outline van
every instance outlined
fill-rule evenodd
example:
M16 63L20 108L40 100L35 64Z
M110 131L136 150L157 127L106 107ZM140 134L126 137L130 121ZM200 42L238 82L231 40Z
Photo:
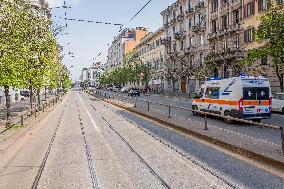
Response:
M271 91L270 84L267 78L262 77L246 76L240 76L226 79L212 78L204 83L194 99L192 105L192 109L207 112L213 113L224 116L228 116L236 118L248 120L252 120L259 123L263 119L267 119L271 118L271 112L272 96ZM227 123L232 123L233 121L227 118L223 119ZM196 111L192 113L196 115Z

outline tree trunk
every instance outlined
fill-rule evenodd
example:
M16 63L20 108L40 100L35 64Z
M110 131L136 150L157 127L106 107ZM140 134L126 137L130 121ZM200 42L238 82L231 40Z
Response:
M30 93L30 108L32 111L33 107L33 88L31 83L29 87Z
M284 84L283 76L282 72L281 74L279 68L276 64L275 71L280 84L280 88L281 92L284 92L283 84Z
M9 86L5 85L4 87L4 91L6 99L6 107L7 111L6 116L6 127L8 128L10 125L10 113L11 115L10 108L11 104L9 90Z
M47 101L47 87L45 85L45 101Z
M37 98L38 104L39 108L41 104L40 93L40 89L37 89L37 96L38 100Z

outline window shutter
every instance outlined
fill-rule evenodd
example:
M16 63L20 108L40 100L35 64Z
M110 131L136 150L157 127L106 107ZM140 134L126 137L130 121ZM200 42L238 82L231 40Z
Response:
M247 30L245 30L244 33L244 42L247 43L248 42L247 37Z
M255 0L252 1L252 7L251 5L252 9L252 15L256 14L255 13Z
M252 41L253 43L254 39L254 35L255 29L253 28L251 28Z
M246 14L247 10L247 4L245 4L243 10L243 17L246 18L247 16L247 12Z
M258 0L258 12L259 12L263 11L261 9L261 4L263 0Z

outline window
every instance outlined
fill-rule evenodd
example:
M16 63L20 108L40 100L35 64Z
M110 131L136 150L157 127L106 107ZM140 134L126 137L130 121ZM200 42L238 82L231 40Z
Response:
M249 17L253 15L254 15L255 4L253 0L252 2L251 2L246 5L245 4L244 13L244 17Z
M263 57L261 59L261 64L262 66L267 65L267 60L268 62L267 56Z
M180 43L180 50L183 50L184 48L184 42L182 40Z
M181 5L180 8L180 14L183 14L183 9Z
M183 23L181 21L180 26L180 31L182 34L184 30L183 26Z
M203 34L201 34L199 35L200 41L200 45L203 45L204 43L204 38Z
M227 44L227 40L225 40L223 44L223 50L227 50L228 46Z
M193 8L192 4L192 0L189 0L188 3L188 8L191 9Z
M176 30L174 26L173 29L173 36L176 32Z
M240 13L239 9L237 9L233 11L232 14L232 19L233 25L238 24L240 21Z
M267 1L265 0L258 0L258 10L259 12L267 10Z
M213 0L212 3L212 12L215 12L217 10L218 6L218 0Z
M192 18L189 18L189 29L192 29Z
M222 0L223 4L228 4L229 2L229 0Z
M192 47L193 43L193 37L191 37L193 36L189 37L189 47Z
M200 54L200 64L203 65L204 61L204 53L202 51Z
M175 21L176 17L176 13L177 12L173 11L173 18Z
M214 99L219 99L220 89L219 87L209 87L206 89L205 98Z
M246 100L268 100L269 98L269 88L267 87L247 87L243 88L243 99Z
M249 28L251 29L245 30L244 34L244 38L246 44L247 43L253 42L253 28Z
M227 29L228 27L228 17L229 16L225 15L223 16L222 17L222 29Z
M217 31L217 21L215 20L213 20L211 24L212 26L212 32L216 33Z
M239 36L237 36L234 41L234 47L237 49L239 49L240 45L240 40Z

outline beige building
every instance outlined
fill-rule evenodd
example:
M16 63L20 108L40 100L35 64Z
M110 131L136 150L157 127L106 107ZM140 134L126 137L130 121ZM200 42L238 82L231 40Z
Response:
M193 95L196 90L202 84L195 78L196 71L204 62L208 50L207 29L208 19L206 15L207 13L207 0L178 0L161 13L163 17L164 30L164 36L163 43L166 48L166 54L165 52L168 82L168 90L174 92L178 91L184 93L189 93Z
M111 69L112 68L120 65L123 63L123 59L125 55L133 51L135 47L141 40L143 38L149 33L146 28L140 27L135 28L137 29L124 29L119 35L115 37L109 49L108 48L108 53L107 66L106 64L107 69Z
M261 47L262 44L256 42L253 37L253 31L257 29L259 29L258 28L260 24L260 17L268 8L268 1L266 0L243 0L242 4L243 10L243 22L242 26L244 37L244 39L243 48L245 52L249 51L249 50ZM272 92L276 92L280 90L280 86L279 79L277 78L275 70L271 67L271 62L272 60L268 57L262 59L255 62L250 69L253 75L254 74L263 75L268 77L271 85L272 91ZM284 1L279 0L277 3L284 3ZM275 1L273 2L276 3Z
M135 47L135 54L142 62L142 63L146 65L150 68L151 72L151 78L149 84L149 85L154 91L158 92L162 92L164 89L164 79L165 81L164 73L164 62L165 58L164 56L165 50L165 46L160 42L162 42L163 32L163 28L159 29L153 33L151 32L141 40L139 44Z

